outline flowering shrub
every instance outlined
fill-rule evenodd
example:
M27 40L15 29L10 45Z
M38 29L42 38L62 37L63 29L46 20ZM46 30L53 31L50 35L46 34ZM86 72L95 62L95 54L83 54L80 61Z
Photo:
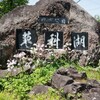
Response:
M88 67L80 67L80 66L76 64L71 62L69 63L66 58L66 56L61 55L61 57L59 57L59 53L62 53L52 49L50 50L45 49L45 46L41 45L42 46L34 44L34 47L29 50L26 52L20 52L16 54L11 58L13 59L8 60L7 63L8 70L11 71L13 68L18 67L28 67L35 68L34 72L29 74L30 73L25 72L13 77L0 78L0 86L2 87L0 91L6 95L6 93L12 95L10 95L11 97L14 96L14 99L19 100L31 100L35 99L39 100L39 99L44 100L45 97L47 100L47 97L53 100L53 99L55 100L55 97L58 97L58 99L57 100L59 99L58 93L57 95L56 93L55 95L55 91L50 93L46 95L34 95L31 97L28 96L29 91L31 91L33 87L34 86L43 84L48 85L50 81L52 76L56 70L60 67L66 67L75 66L75 68L81 72L81 71L85 71L89 77L93 79L94 78L100 80L100 69L94 70L94 69L87 66ZM38 66L44 66L42 67L36 67ZM3 95L4 99L6 98ZM50 55L50 57L48 56L46 55ZM62 98L60 98L62 100L64 99ZM93 73L94 71L95 75ZM42 98L43 96L43 99Z
M43 44L42 45L38 44L33 44L33 47L31 49L24 52L20 52L14 55L13 55L12 59L8 60L7 61L7 65L8 71L10 71L15 67L25 67L34 68L38 66L43 66L47 63L49 62L47 61L52 62L49 60L52 60L52 58L56 59L54 58L59 58L61 56L61 52L62 53L66 50L59 49L61 50L51 49L45 49L46 46ZM67 45L63 47L65 48L63 49L66 49Z
M17 63L17 60L13 60L15 59L11 60L12 61L8 60L7 62L7 66L8 70L9 71L14 68L14 67Z

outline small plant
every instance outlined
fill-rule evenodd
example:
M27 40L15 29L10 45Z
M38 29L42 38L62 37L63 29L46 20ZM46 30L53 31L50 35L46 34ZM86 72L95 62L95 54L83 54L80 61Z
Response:
M17 100L14 96L14 94L8 93L4 91L5 92L1 92L0 95L0 100ZM9 97L9 95L10 95L10 96Z
M98 68L94 68L90 66L83 67L79 66L76 62L69 61L71 60L67 57L66 53L68 54L66 51L65 54L63 54L59 56L59 52L56 52L58 51L52 49L50 50L45 49L45 46L43 45L40 46L40 44L34 44L34 47L30 50L26 52L20 52L14 55L11 59L7 61L7 65L8 71L10 71L16 67L18 68L29 67L34 69L32 73L29 74L28 72L23 72L18 75L14 77L12 76L4 78L0 78L0 92L1 90L0 96L1 96L0 100L6 100L6 97L10 100L66 100L66 98L58 94L60 93L54 90L49 91L47 94L40 94L31 96L31 97L27 95L29 91L33 88L33 86L37 85L46 84L50 81L52 76L57 69L63 66L66 67L74 66L77 70L81 72L85 71L90 79L95 79L100 80L100 70L98 66ZM71 95L73 94L68 94L67 96L67 100L72 100L70 98L78 97L77 98L77 100L80 99L81 95L82 94ZM6 96L5 98L4 93ZM100 66L100 64L97 65ZM10 97L11 95L11 99Z
M47 93L43 94L39 94L31 96L30 95L30 100L66 100L63 96L62 98L58 91L54 90L55 89L50 89Z
M23 67L21 68L26 67L28 67L33 68L41 66L41 67L46 65L48 63L53 63L54 66L56 66L59 60L58 59L60 58L61 54L58 54L60 53L53 49L45 49L45 47L42 43L42 45L38 44L33 44L33 47L29 50L25 52L20 52L14 55L13 55L12 59L8 60L7 61L7 65L8 71L10 71L16 67ZM60 50L60 52L64 52L62 51Z

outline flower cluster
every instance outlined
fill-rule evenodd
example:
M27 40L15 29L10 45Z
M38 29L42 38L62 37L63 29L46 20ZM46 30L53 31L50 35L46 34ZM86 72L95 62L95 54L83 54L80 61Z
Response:
M7 65L8 71L10 71L16 66L17 62L17 60L13 59L14 60L9 61L11 60L7 60Z
M60 55L66 52L63 52L66 50L62 49L58 49L60 50L56 49L52 49L54 48L48 49L46 48L47 46L43 44L35 44L34 43L33 48L31 48L30 52L33 56L33 59L35 56L36 59L40 59L44 61L45 60L47 60L51 58L51 56L54 56L55 58L59 58Z
M46 57L45 53L46 53L45 47L42 43L42 45L38 44L34 44L32 48L31 49L24 52L16 53L18 54L13 55L12 59L11 59L7 61L7 65L8 71L10 71L16 67L25 67L32 68L32 69L38 66L41 66L41 64L45 64L45 55Z
M21 52L14 55L13 55L12 59L7 61L7 67L9 71L13 69L15 67L27 67L34 68L38 66L41 66L47 63L49 62L47 61L50 61L52 57L57 58L61 57L59 56L66 50L59 49L61 50L51 49L46 49L46 46L43 44L33 44L33 47L29 50L28 50L25 52Z
M15 54L11 60L7 60L7 65L8 71L10 71L16 67L27 67L31 68L35 66L31 65L33 64L33 59L30 57L24 52L20 52L20 53Z
M33 55L35 55L33 56L38 58L45 57L43 55L45 51L45 47L44 44L40 45L42 44L33 44L33 46L29 52Z

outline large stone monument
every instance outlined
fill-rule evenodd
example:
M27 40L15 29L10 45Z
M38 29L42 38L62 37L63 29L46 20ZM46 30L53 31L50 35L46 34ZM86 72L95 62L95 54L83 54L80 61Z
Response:
M67 51L69 59L74 60L78 60L80 65L86 65L89 63L97 64L100 58L99 53L100 55L100 43L99 45L100 39L99 41L100 37L99 30L97 21L82 8L76 3L72 0L40 0L40 1L35 4L37 5L31 6L23 6L16 8L12 11L3 16L0 20L0 38L1 44L6 44L7 46L6 50L4 47L3 51L6 57L6 59L9 58L16 49L15 50L16 44L16 29L32 29L36 31L36 34L34 38L36 43L40 43L43 44L48 42L49 41L45 41L44 36L45 33L49 33L48 34L51 32L56 33L56 35L52 34L51 33L49 37L58 36L62 37L61 33L62 35L63 33L63 42L61 42L61 46L57 46L56 44L56 49L61 49L63 48L62 44L64 45L70 43L71 43L71 34L73 33L71 32L80 34L86 32L84 33L88 33L88 48L83 50L75 50ZM58 39L58 43L60 41L59 37ZM83 41L83 38L80 39ZM83 46L86 44L82 44ZM49 42L48 45L50 44Z

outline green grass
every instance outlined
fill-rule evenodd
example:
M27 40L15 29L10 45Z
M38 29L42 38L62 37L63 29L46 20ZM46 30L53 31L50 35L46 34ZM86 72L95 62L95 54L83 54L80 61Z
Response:
M45 67L40 67L36 68L34 72L32 74L22 73L15 77L3 78L0 79L0 83L1 85L7 93L12 93L16 96L18 97L16 98L21 98L17 100L23 99L22 100L25 98L27 98L27 95L25 94L29 93L27 92L31 90L34 85L46 84L51 78L53 74L56 70L56 68L49 65Z
M0 100L17 100L14 95L15 94L8 93L4 91L0 93Z
M76 66L76 69L80 72L86 72L88 78L90 79L94 79L100 81L100 70L98 69L97 71L97 68L93 68L90 66L83 67L81 66Z
M59 92L53 89L51 89L47 92L49 93L41 94L33 95L31 96L30 94L30 100L67 100L59 94Z
M63 67L63 66L67 68L71 66L73 66L80 72L86 72L87 75L89 79L95 79L99 81L100 81L100 69L94 68L93 68L90 66L82 67L76 64L63 59L56 59L58 60L54 60L53 63L47 64L43 67L38 67L33 71L34 72L30 74L26 73L22 73L15 77L0 78L0 88L1 92L0 93L0 100L59 100L61 97L61 100L66 100L63 97L59 96L58 92L54 90L53 91L49 91L47 94L43 94L35 95L28 97L30 96L26 94L31 90L33 86L42 84L46 84L51 78L54 73L58 68Z

